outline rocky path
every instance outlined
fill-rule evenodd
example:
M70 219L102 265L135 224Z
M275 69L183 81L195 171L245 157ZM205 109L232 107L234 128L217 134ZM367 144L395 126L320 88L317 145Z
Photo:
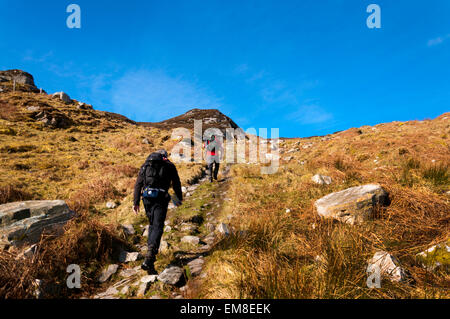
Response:
M121 252L119 259L120 263L109 265L104 269L99 279L103 287L103 291L92 297L96 299L142 298L146 299L175 298L180 299L188 297L194 294L191 287L196 287L195 282L201 282L201 278L207 276L202 271L209 255L218 241L229 234L228 224L219 221L224 219L222 215L222 207L227 195L230 167L226 167L223 171L218 182L210 183L206 177L201 178L197 183L183 188L184 198L183 206L177 208L170 204L159 253L155 265L159 275L149 275L140 268L147 249L146 245L148 225L123 225L124 233L134 237L136 252Z

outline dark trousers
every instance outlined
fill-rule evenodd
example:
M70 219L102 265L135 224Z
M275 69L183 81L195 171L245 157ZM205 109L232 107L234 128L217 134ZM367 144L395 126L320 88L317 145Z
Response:
M149 256L153 258L157 255L159 248L164 229L164 224L166 217L168 205L168 200L164 199L160 200L151 200L143 199L146 214L149 220L148 245Z
M217 181L218 175L220 164L214 160L210 164L209 162L208 167L210 178L211 182L213 178ZM214 169L213 167L214 165Z

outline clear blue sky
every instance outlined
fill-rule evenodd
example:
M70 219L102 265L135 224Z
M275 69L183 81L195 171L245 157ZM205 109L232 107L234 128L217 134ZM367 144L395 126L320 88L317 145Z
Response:
M349 128L385 122L432 118L450 110L450 0L413 1L409 0L352 0L240 1L188 0L180 1L42 0L38 1L0 0L0 69L20 68L33 74L37 85L48 92L65 91L73 98L93 104L96 109L121 113L136 121L158 121L181 114L192 108L217 108L234 119L243 128L253 127L280 128L280 135L285 137L322 135ZM73 2L81 6L82 28L78 30L66 28L66 7ZM382 29L368 29L366 8L371 2L381 6Z

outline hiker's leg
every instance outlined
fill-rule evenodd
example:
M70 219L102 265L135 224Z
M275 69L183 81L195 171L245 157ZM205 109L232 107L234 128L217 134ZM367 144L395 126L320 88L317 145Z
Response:
M214 175L214 179L216 180L218 179L218 175L220 164L218 161L216 163L215 161Z
M144 261L140 268L147 271L151 274L155 274L157 273L154 268L154 264L156 257L154 245L151 239L157 231L157 230L154 224L154 220L156 204L145 199L143 200L145 209L149 222L148 240L147 242L148 246L148 250Z
M155 230L155 228L153 224L154 216L154 211L155 203L151 203L146 200L144 200L144 205L147 217L148 217L149 223L149 227L148 236L147 240L148 252L151 253L151 247L152 241L151 243L152 234Z
M149 250L152 249L152 255L155 256L157 255L159 248L161 239L163 234L164 224L167 212L167 202L163 201L165 202L160 202L156 203L153 207L152 229L152 230L149 234L148 242L149 246Z
M211 155L207 155L206 159L207 169L209 176L210 182L212 182L214 177L214 173L213 166L215 162L215 156Z
M209 178L212 183L213 177L213 168L214 162L210 163L209 162L207 169L208 167Z

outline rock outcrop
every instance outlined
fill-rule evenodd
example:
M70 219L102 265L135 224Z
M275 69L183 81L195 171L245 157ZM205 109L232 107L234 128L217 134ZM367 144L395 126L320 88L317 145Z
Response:
M375 205L389 205L389 199L388 194L380 185L374 184L353 187L339 192L332 193L316 201L315 206L319 215L325 218L333 218L343 222L353 224L362 222L368 220L373 217L373 213Z
M12 70L0 71L0 86L2 89L2 91L8 90L12 90L13 84L15 82L17 91L28 91L37 92L41 91L35 86L34 80L32 75L28 73L21 70L14 69Z
M15 245L21 245L25 243L35 243L39 240L41 235L44 231L48 233L57 233L61 231L66 222L74 216L74 212L70 210L65 201L58 200L52 201L33 201L17 202L0 205L0 239L4 244Z
M53 94L52 93L52 98L58 98L64 102L66 103L70 103L74 102L72 100L66 93L62 92L57 92Z

